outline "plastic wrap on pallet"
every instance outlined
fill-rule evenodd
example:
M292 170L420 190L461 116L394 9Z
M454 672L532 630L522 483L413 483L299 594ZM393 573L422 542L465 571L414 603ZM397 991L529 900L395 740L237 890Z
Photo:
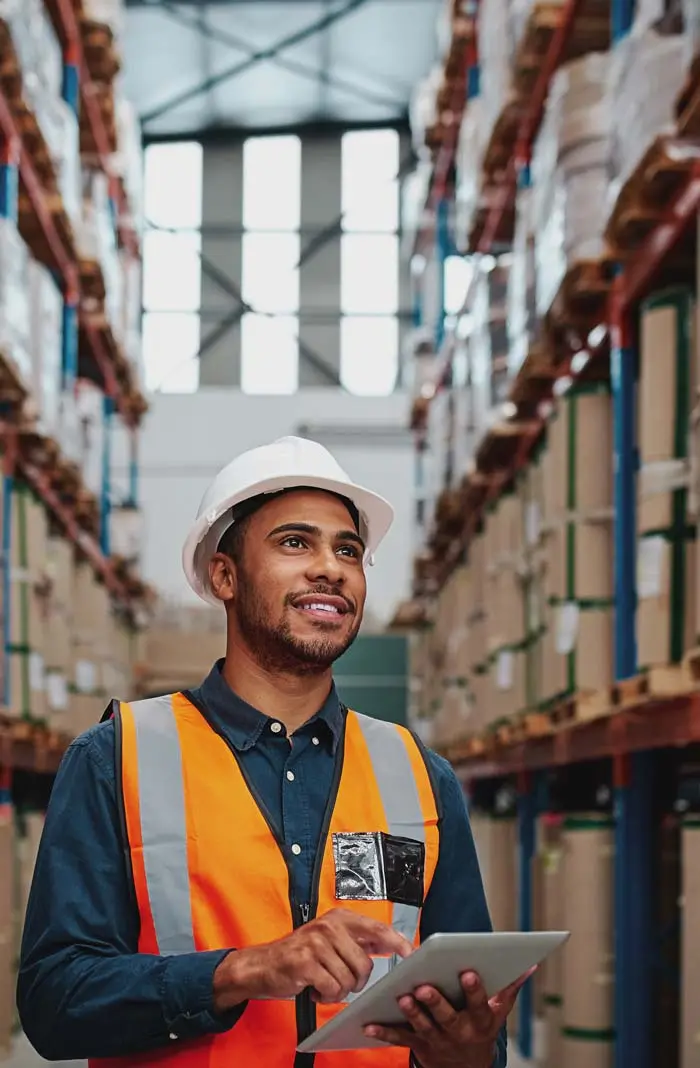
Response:
M507 285L510 265L505 259L500 263L483 262L476 268L478 272L473 288L473 299L471 310L472 325L469 340L469 373L473 402L474 431L480 436L497 417L499 406L506 401L508 389L508 346L506 318Z
M512 262L509 277L507 301L508 361L509 376L513 377L519 370L527 355L530 345L535 339L537 327L535 237L532 221L532 190L522 188L518 193L516 201L516 218Z
M63 298L50 272L42 265L32 260L29 265L28 274L29 287L31 380L32 386L31 395L25 408L31 406L41 432L54 437L58 432L59 410L59 400L62 378L62 328Z
M81 458L80 463L83 480L87 488L98 497L101 493L103 478L103 458L105 437L104 394L98 386L86 381L80 381L76 393L77 413L81 431Z
M427 131L436 122L436 98L442 82L443 73L441 65L436 65L425 78L419 81L412 94L409 104L409 122L411 131L413 146L419 154L425 149Z
M24 379L28 380L31 372L30 355L31 342L30 335L30 313L28 297L30 254L13 220L2 218L0 222L0 351Z
M675 103L685 78L689 44L683 35L664 36L650 29L632 33L619 43L614 51L609 74L609 112L612 117L612 129L610 186L607 193L607 208L612 209L621 189L657 136L673 131Z
M488 142L497 120L508 98L511 82L510 75L514 44L509 14L511 6L507 0L482 0L479 6L479 17L477 21L478 52L480 64L480 95L482 100L480 138L483 144Z
M456 178L455 187L455 240L459 249L467 249L474 215L479 205L480 190L482 177L481 168L485 147L483 114L483 103L480 97L472 97L465 108L459 135L455 163Z
M0 18L8 26L22 77L23 92L28 106L33 107L36 92L41 90L56 98L61 96L63 69L62 50L43 0L0 0Z
M77 234L77 241L80 258L97 263L101 270L105 287L105 297L104 312L116 339L120 344L124 340L126 325L124 321L124 294L126 282L117 244L112 206L110 202L107 176L101 172L85 170L82 175L83 193L81 219Z
M74 227L78 225L81 204L80 151L80 136L78 120L72 108L59 97L42 92L36 99L36 116L50 155L56 177L57 188L64 208Z
M130 216L123 221L128 222L139 234L142 228L144 209L143 175L144 167L142 135L137 109L119 92L116 98L117 151L111 158L112 170L123 182Z
M610 116L606 101L606 75L609 61L607 54L594 53L568 64L555 74L541 129L534 146L532 165L532 228L535 234L535 253L537 277L536 304L538 314L544 314L550 307L568 267L578 260L597 259L604 252L603 232L607 216L605 204L608 180L610 125Z

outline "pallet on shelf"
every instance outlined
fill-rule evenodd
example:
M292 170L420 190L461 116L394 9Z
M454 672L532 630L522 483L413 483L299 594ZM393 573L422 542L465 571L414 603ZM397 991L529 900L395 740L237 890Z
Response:
M655 139L621 189L609 218L605 234L613 259L624 260L638 249L661 220L670 202L683 186L694 163L693 155L684 150L682 143L676 137L660 136Z
M97 82L112 83L121 70L121 61L111 27L105 24L91 20L83 16L80 20L80 27L85 61L91 78Z

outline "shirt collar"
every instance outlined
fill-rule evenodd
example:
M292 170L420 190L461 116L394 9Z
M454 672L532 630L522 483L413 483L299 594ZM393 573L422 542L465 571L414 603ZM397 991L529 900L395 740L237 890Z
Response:
M266 729L275 719L265 715L236 695L222 675L223 658L215 663L207 677L198 688L191 692L196 703L203 704L212 719L213 725L224 732L236 749L245 751L255 746ZM328 742L331 752L335 753L342 734L344 722L344 712L333 683L324 704L300 730L313 732Z

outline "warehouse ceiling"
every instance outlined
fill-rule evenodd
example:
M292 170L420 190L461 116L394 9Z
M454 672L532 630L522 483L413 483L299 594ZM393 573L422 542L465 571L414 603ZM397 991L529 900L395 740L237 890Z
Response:
M394 122L405 118L412 87L429 70L436 53L436 20L444 0L187 0L127 0L125 90L140 112L147 139L234 130L262 130L314 124L356 125Z

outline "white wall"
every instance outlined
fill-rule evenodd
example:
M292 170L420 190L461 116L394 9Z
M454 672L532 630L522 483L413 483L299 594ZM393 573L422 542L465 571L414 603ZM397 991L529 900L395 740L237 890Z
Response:
M368 571L368 611L382 623L389 621L396 605L409 591L413 550L413 451L408 431L409 400L405 394L379 398L358 398L331 388L303 389L294 396L248 396L229 389L204 389L194 395L155 395L142 431L140 445L140 501L144 515L145 537L143 569L145 579L169 597L188 602L196 600L186 584L180 565L180 550L204 491L216 472L240 452L286 434L299 432L300 424L312 427L308 435L324 443L353 478L389 498L396 510L395 524L377 554L376 565ZM367 427L363 435L347 433L350 428ZM125 471L121 463L114 475L120 483ZM313 433L313 427L322 427L322 432Z

